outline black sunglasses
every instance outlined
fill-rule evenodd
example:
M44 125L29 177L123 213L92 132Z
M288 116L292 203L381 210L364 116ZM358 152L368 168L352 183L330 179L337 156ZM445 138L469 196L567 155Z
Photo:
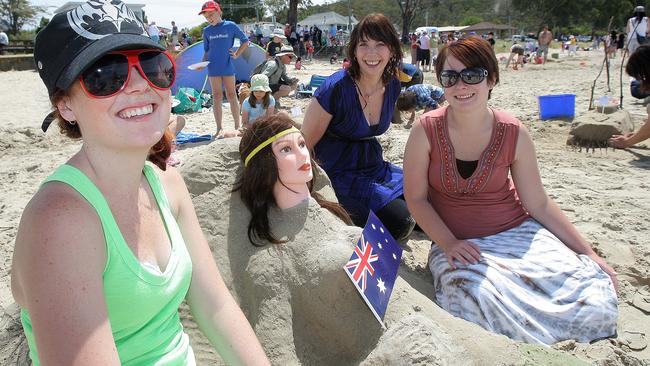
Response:
M471 85L479 84L487 77L488 73L487 69L477 67L463 69L459 72L452 70L444 70L440 73L439 78L440 82L443 87L448 88L453 86L457 84L458 80L461 79L465 83Z

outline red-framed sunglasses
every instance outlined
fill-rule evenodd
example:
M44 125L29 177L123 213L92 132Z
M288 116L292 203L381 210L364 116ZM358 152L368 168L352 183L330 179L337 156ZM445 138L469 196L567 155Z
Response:
M168 90L174 82L176 65L173 59L168 53L153 49L142 49L140 50L127 50L110 52L103 56L84 71L80 77L80 84L88 96L95 98L107 98L115 95L124 89L130 80L131 70L134 66L151 87L160 90Z

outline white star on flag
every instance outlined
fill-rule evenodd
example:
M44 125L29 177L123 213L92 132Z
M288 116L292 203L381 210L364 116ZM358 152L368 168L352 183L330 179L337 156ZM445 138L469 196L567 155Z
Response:
M381 293L385 293L386 289L384 281L380 280L382 279L380 278L379 277L377 286L378 286Z

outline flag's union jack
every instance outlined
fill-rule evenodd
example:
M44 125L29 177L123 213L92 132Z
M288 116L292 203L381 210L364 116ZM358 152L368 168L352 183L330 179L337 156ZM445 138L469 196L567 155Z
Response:
M379 260L379 256L377 254L373 254L373 247L371 243L365 240L363 233L360 242L360 246L356 246L351 260L347 262L345 269L352 269L352 278L360 287L362 291L366 291L367 275L373 276L375 272L372 262Z

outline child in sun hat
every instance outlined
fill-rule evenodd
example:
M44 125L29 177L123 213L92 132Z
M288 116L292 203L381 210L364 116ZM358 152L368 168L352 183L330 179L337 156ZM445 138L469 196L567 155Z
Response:
M263 74L255 74L251 78L250 96L246 99L242 105L242 121L244 126L249 127L253 125L254 121L263 116L272 116L275 112L275 100L271 93L271 89L269 85L269 80L267 76Z
M229 103L234 121L235 130L239 129L239 107L235 87L235 70L233 60L239 57L246 49L250 42L247 36L234 22L222 19L222 12L218 3L214 1L206 1L198 15L203 15L210 24L203 29L204 51L203 61L210 61L207 67L213 96L213 112L217 126L215 137L221 137L224 132L222 124L222 98L223 94L222 85L225 89L227 99ZM237 51L232 50L235 38L239 39L241 44Z
M34 62L47 90L54 110L41 125L44 131L54 121L65 136L83 140L76 152L40 185L34 181L35 194L23 212L17 234L11 272L13 297L22 310L20 316L33 364L144 365L195 365L196 361L190 340L180 321L179 306L186 301L201 329L228 364L269 364L248 322L222 280L198 221L188 190L179 172L165 163L171 151L172 133L170 129L171 91L176 72L173 58L147 34L144 25L125 4L117 0L93 0L57 14L35 37Z
M283 45L283 41L287 39L286 38L281 30L277 29L272 33L272 37L271 41L267 44L266 49L268 57L273 57L276 53L280 52Z

